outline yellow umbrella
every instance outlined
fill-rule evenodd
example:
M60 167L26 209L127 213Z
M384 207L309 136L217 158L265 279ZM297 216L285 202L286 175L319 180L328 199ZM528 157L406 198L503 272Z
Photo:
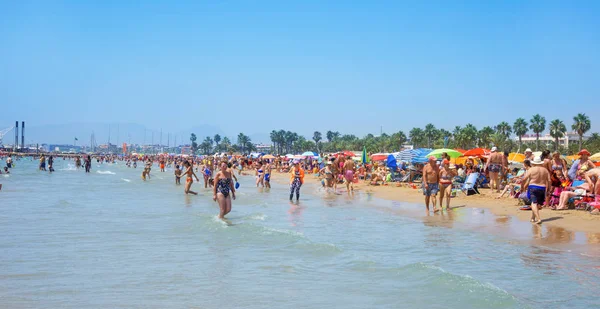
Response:
M523 163L525 159L525 155L524 154L516 153L510 153L508 157L508 161L510 162L514 162Z
M265 155L264 154L263 159L274 159L276 158L272 155Z
M599 152L595 154L590 157L591 160L596 161L600 161L600 152Z

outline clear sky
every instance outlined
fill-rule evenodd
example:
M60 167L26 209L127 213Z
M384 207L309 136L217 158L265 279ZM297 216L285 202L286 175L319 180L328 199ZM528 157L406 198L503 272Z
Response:
M470 122L479 128L540 113L549 121L560 117L570 129L573 115L583 111L591 117L593 130L600 130L600 1L187 1L49 1L0 1L0 130L19 120L26 120L30 126L79 122L128 122L173 131L204 125L215 126L232 135L241 132L269 132L273 129L288 129L311 137L314 130L332 130L359 135L379 132L381 126L389 133L431 123L447 129Z

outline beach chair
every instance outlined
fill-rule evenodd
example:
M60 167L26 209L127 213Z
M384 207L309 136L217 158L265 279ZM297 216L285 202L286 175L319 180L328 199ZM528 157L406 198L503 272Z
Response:
M478 188L478 179L480 175L479 173L472 173L468 175L466 180L463 184L461 188L461 190L465 195L470 196L468 195L480 194L480 193L477 188Z

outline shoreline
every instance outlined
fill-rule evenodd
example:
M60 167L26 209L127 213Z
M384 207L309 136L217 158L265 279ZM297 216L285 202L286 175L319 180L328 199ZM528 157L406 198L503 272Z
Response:
M467 196L460 192L451 201L450 207L483 208L490 210L495 216L512 216L524 222L528 222L531 215L530 211L526 211L520 210L517 204L517 199L509 198L496 199L490 196L490 189L479 189L482 194ZM543 208L541 212L543 222L542 225L561 228L574 232L595 233L600 234L600 216L591 215L588 212L576 210L568 210L556 211ZM425 211L424 198L422 193L415 189L405 187L387 186L371 186L362 181L353 185L356 191L372 194L377 198L385 200L417 204L421 204ZM272 176L272 182L284 184L286 182L287 173L281 173L275 172ZM306 174L305 179L305 184L319 185L320 180L314 174Z

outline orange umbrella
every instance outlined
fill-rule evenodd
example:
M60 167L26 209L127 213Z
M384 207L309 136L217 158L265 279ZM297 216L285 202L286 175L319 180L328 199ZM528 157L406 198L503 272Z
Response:
M463 154L463 155L468 151L463 149L458 148L456 149L454 149L454 150L459 152Z
M516 153L510 153L508 157L508 161L511 162L517 162L521 163L524 162L525 158L525 156L524 154Z
M487 149L483 148L476 148L469 150L462 154L467 157L470 156L475 156L480 157L488 155L492 152L491 151Z

